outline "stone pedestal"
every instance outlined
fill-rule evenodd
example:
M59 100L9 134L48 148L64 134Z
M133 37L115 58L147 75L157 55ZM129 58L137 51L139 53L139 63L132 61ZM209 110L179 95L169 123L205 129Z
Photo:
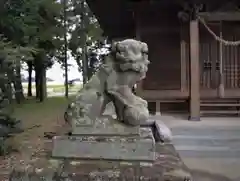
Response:
M155 140L152 129L151 125L146 125L133 127L122 124L115 120L111 118L106 116L100 120L96 121L94 125L74 125L73 129L71 136L58 136L54 137L53 142L53 149L52 156L55 158L81 159L96 160L115 160L134 161L138 161L153 162L155 159Z
M16 170L10 175L9 180L40 181L44 180L53 181L109 181L107 180L116 181L191 181L192 179L189 170L182 161L171 143L161 143L159 142L155 144L155 161L151 163L147 162L135 161L119 161L101 160L65 159L67 158L59 159L50 159L47 166L46 163L40 172L35 169L22 169Z
M53 139L53 148L52 155L55 160L59 160L64 166L60 172L62 179L65 177L73 181L81 179L82 180L113 180L120 181L124 180L163 181L167 180L176 181L191 181L191 176L187 168L183 163L176 152L169 139L166 141L161 131L161 125L156 121L150 120L137 127L131 127L120 123L108 117L105 117L92 126L88 125L75 125L72 129L73 131L71 136L58 136Z
M128 161L118 161L96 160L86 160L74 161L66 160L62 162L64 166L59 172L62 176L58 177L62 179L62 180L67 179L71 181L79 181L77 180L85 181L97 181L95 180L104 181L110 180L119 181L181 181L191 181L191 176L189 171L187 167L183 163L176 152L173 146L169 144L164 145L160 143L156 143L156 154L155 161L151 163L144 162Z
M152 132L150 128L140 128L140 135L125 135L121 134L111 135L93 135L89 136L85 135L63 136L58 136L53 139L53 146L54 144L53 150L52 157L65 158L80 159L97 160L115 160L138 161L142 161L151 162L155 160L155 143Z

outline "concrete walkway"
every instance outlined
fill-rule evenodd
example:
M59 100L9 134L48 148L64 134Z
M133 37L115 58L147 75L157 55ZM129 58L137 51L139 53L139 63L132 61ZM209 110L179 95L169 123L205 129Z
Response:
M173 142L181 157L185 163L192 171L196 181L240 181L240 118L231 118L227 117L223 118L202 118L202 121L198 122L189 122L186 118L178 116L162 115L164 116L155 116L155 119L159 119L163 121L167 126L171 128L173 135Z

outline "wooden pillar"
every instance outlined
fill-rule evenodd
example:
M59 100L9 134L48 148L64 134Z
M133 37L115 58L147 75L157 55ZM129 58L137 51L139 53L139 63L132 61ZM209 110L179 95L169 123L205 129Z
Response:
M200 80L199 53L199 24L198 20L194 19L196 20L191 20L190 25L190 113L189 120L196 121L200 121Z
M180 43L181 55L181 91L184 92L186 91L188 86L186 85L188 84L187 81L187 56L186 51L187 53L186 48L187 46L185 32L186 34L185 30L186 30L184 25L181 25L181 39Z
M156 110L155 115L160 116L161 116L161 102L158 100L157 99L155 103L156 105Z
M138 13L138 11L137 11L132 15L134 15L135 23L135 39L139 41L141 41L140 25ZM136 85L136 89L135 90L137 95L140 96L141 96L142 92L142 81L140 82Z

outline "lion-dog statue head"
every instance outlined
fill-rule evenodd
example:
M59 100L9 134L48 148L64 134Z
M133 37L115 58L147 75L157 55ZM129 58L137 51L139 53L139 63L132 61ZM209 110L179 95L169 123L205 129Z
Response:
M117 116L119 120L125 123L135 126L140 124L147 119L149 115L147 107L147 102L139 97L134 95L132 91L133 86L138 82L145 78L148 67L149 62L148 57L148 48L147 44L136 40L131 39L127 39L122 41L113 43L111 53L112 58L114 63L113 69L115 70L108 76L107 83L106 91L109 95L114 103Z

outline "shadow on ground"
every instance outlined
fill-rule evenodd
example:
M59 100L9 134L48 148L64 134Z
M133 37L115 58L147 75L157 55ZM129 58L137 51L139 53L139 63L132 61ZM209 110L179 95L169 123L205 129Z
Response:
M210 173L205 171L199 170L191 170L191 173L194 181L236 181L234 180L233 180L229 178L222 175Z

